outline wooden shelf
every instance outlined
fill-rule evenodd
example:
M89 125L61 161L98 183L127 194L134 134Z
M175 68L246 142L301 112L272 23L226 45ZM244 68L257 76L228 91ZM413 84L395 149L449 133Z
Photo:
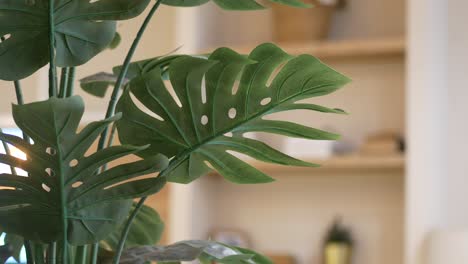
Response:
M403 171L405 167L405 157L402 155L380 156L375 157L355 155L349 155L351 156L334 157L322 160L301 158L302 160L306 160L313 163L320 164L321 166L317 168L309 167L301 167L285 166L274 164L264 163L256 161L246 161L251 165L257 168L261 171L271 175L289 173L293 174L298 173L309 173L311 174L337 172L357 172L380 171Z
M405 38L384 38L380 39L356 40L332 41L315 42L301 43L279 43L277 44L287 52L294 55L301 54L310 54L322 59L341 58L377 57L380 56L403 56L405 53ZM252 45L244 45L246 46L231 47L236 51L243 54L248 54L256 46Z

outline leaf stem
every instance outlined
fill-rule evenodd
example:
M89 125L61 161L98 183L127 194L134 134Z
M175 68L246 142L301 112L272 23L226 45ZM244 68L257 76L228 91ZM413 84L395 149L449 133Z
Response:
M91 256L91 264L97 264L98 255L99 249L99 243L94 243L92 247Z
M76 69L75 67L70 67L69 70L68 76L68 80L66 92L65 97L69 97L73 95L74 91L74 85Z
M28 240L24 240L24 245L26 253L27 264L34 264L34 258L32 252L31 242Z
M120 72L116 83L113 89L106 114L106 118L110 117L114 114L115 110L120 89L127 74L131 61L136 50L144 33L152 18L162 2L162 0L157 0L146 17L136 36L128 53L125 59L121 72ZM105 145L108 135L108 128L107 126L101 134L98 149L102 149Z
M18 105L23 105L24 103L23 95L21 85L19 80L15 80L17 81L14 81L15 92L17 100ZM30 141L28 136L23 132L22 131L23 137L23 139L27 141L28 142Z
M75 260L74 264L86 264L87 257L87 253L88 245L84 245L82 246L78 246L77 248Z
M53 242L49 244L48 255L48 263L46 264L55 264L56 262L57 249L57 245L56 242Z
M61 71L60 86L59 94L58 97L61 98L65 98L67 93L68 87L68 77L69 69L68 67L64 67Z
M49 0L49 56L50 60L49 75L49 97L52 97L57 95L57 77L55 61L55 35L54 12L54 0Z
M132 213L125 224L125 225L120 238L116 253L114 257L113 264L117 264L120 262L120 258L122 254L127 237L132 223L134 219L143 205L147 198L148 197L144 197L140 199Z

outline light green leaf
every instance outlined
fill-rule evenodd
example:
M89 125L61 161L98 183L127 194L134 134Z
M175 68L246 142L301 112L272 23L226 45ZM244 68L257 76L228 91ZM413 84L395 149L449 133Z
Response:
M193 261L198 259L215 261L216 263L231 264L238 263L249 264L269 264L264 262L256 262L255 259L261 259L256 257L258 253L251 251L247 254L236 248L212 241L192 240L187 241L183 241L167 246L145 246L128 249L124 251L120 263L123 264L142 264L148 261L156 261L159 263L189 261Z
M228 10L253 10L262 9L265 7L257 2L258 0L214 0L212 1L222 8ZM199 6L209 2L211 0L164 0L163 3L167 5L187 7ZM304 8L311 7L311 5L307 4L300 0L268 0L271 2L300 8Z
M123 113L123 118L117 122L119 135L122 142L138 145L151 143L150 147L139 153L143 157L161 153L169 157L174 157L164 174L170 182L189 183L211 170L207 162L218 172L229 180L236 183L260 183L272 181L269 177L233 155L230 151L242 153L262 161L286 165L305 166L316 166L288 156L258 141L243 137L244 133L258 131L315 140L337 140L338 135L286 121L267 120L263 118L272 113L302 108L322 112L343 113L325 107L300 104L294 104L299 100L329 94L347 83L349 79L323 64L311 55L290 56L273 44L265 44L257 47L247 58L227 48L218 49L208 59L186 56L177 58L170 64L168 73L174 93L172 96L163 80L161 70L157 68L142 74L131 81L118 104L118 111ZM180 101L181 106L177 103L175 97Z
M13 107L13 116L17 126L33 140L34 145L18 137L1 133L0 139L16 147L27 154L27 159L23 160L0 153L0 162L25 170L29 176L25 177L8 174L0 174L0 224L5 232L20 235L27 239L42 242L56 241L67 231L69 243L80 245L99 241L109 235L127 216L132 203L130 199L148 195L158 191L166 184L163 177L136 178L136 177L162 170L167 166L167 158L160 156L154 156L135 162L118 165L102 172L100 168L109 162L138 152L145 148L125 145L111 147L86 155L90 147L106 126L118 119L118 115L105 121L93 122L77 133L77 129L84 111L84 103L80 97L76 96L64 99L52 98L46 101ZM68 228L64 231L62 223L66 219Z
M53 16L55 26L56 52L56 58L57 66L62 67L78 66L88 61L101 51L108 47L115 35L115 21L132 18L140 14L151 0L102 0L96 1L74 0L55 0L55 9ZM4 36L6 40L0 42L0 79L7 80L17 80L27 77L49 62L48 11L48 0L36 0L32 1L18 0L0 0L0 37Z
M125 248L128 248L146 245L154 245L159 242L163 232L164 228L164 224L158 213L152 208L144 205L143 205L140 209L138 213L133 221L126 240L125 244ZM116 229L112 234L100 242L101 247L108 251L116 251L123 228L123 224L120 228ZM132 212L135 208L135 202L132 207Z

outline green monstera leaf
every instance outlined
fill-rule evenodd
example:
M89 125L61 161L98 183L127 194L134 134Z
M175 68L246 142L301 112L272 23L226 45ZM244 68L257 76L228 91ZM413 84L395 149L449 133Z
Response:
M169 160L160 155L129 163L121 164L103 171L100 169L107 163L138 152L146 148L124 145L111 147L89 154L88 150L104 128L117 119L119 116L90 124L77 133L78 126L84 111L84 103L80 97L76 96L65 99L52 98L46 101L13 107L13 116L17 126L33 140L32 144L19 137L1 133L0 139L12 145L26 153L28 159L24 160L5 154L0 154L0 162L26 171L29 175L25 177L5 173L0 175L0 225L5 232L20 235L26 239L43 242L57 241L67 232L69 242L77 245L100 241L106 237L127 217L132 204L132 198L144 196L157 192L165 185L164 177L137 177L165 169Z
M260 141L244 137L245 132L264 132L315 140L337 140L337 135L291 122L265 119L269 114L284 111L302 109L333 113L343 113L343 111L306 103L294 103L299 100L329 94L347 83L349 79L323 64L317 59L309 55L293 56L289 55L273 44L265 44L258 47L247 57L226 48L217 49L208 59L187 56L178 58L170 64L168 73L174 93L172 96L163 80L161 70L157 68L132 80L120 100L117 107L124 116L117 123L120 138L122 142L136 144L151 143L150 147L138 154L144 157L160 153L173 158L165 173L168 181L188 183L214 169L227 179L236 183L257 183L270 182L271 178L235 156L232 151L248 155L261 161L286 165L311 166L315 165L290 157Z
M234 264L272 264L272 262L267 258L253 251L226 245L212 241L194 240L190 240L186 241L182 241L168 246L147 246L132 248L124 251L119 264L143 264L151 261L155 261L159 263L176 263L199 260L202 263L206 264L211 263Z
M56 64L60 67L78 66L85 63L101 51L108 47L114 38L116 25L115 21L132 18L140 14L151 0L99 0L95 1L77 0L55 0L53 16L55 28ZM0 43L0 79L7 80L18 80L30 75L49 62L49 12L48 7L49 0L0 0L0 37L5 38Z
M258 0L214 0L212 1L222 8L228 10L251 10L262 9L265 7L257 2ZM210 2L210 0L163 0L163 3L167 5L187 7L199 6L204 4ZM269 0L270 2L277 3L300 8L311 7L311 5L306 4L300 0Z

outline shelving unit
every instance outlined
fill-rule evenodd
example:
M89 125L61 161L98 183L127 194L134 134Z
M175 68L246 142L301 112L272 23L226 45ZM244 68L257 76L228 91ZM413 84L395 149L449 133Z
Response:
M303 54L310 54L322 59L337 59L356 58L371 57L394 56L403 56L405 53L405 39L402 37L396 37L392 38L359 39L348 40L311 42L299 43L276 43L287 52L294 55ZM248 54L256 45L245 45L230 47L234 50L242 54ZM212 51L213 49L208 50Z
M276 164L266 163L255 161L246 161L251 165L268 174L275 174L280 176L286 174L289 176L299 174L322 175L325 173L333 173L340 172L345 173L377 171L377 172L390 171L402 172L405 167L405 159L403 155L373 156L350 155L348 156L338 156L325 159L301 158L303 160L320 165L320 167L300 167L284 166ZM212 176L220 176L213 172Z
M234 185L215 173L204 177L189 186L171 185L169 236L171 241L190 238L205 239L213 229L232 228L244 231L250 236L253 248L267 254L293 255L297 264L320 264L320 250L324 233L335 216L340 215L353 232L355 242L354 263L365 264L401 264L403 260L404 235L405 159L403 155L370 157L366 156L353 155L322 160L306 159L321 164L320 168L291 167L261 163L249 160L250 164L276 179L274 183L262 185ZM327 96L312 99L307 102L345 109L350 115L303 114L299 112L281 113L275 116L317 128L331 129L343 136L345 141L356 143L362 142L367 135L383 130L405 132L405 71L406 43L404 26L405 0L350 0L347 9L337 13L330 31L330 38L324 41L295 43L275 43L287 52L294 55L309 54L317 57L326 64L351 78L353 82L337 92ZM217 47L226 46L242 54L248 54L259 44L273 41L272 15L267 11L242 13L220 11L215 5L208 5L189 13L181 13L179 24L191 29L181 38L192 53L204 53L213 51Z

